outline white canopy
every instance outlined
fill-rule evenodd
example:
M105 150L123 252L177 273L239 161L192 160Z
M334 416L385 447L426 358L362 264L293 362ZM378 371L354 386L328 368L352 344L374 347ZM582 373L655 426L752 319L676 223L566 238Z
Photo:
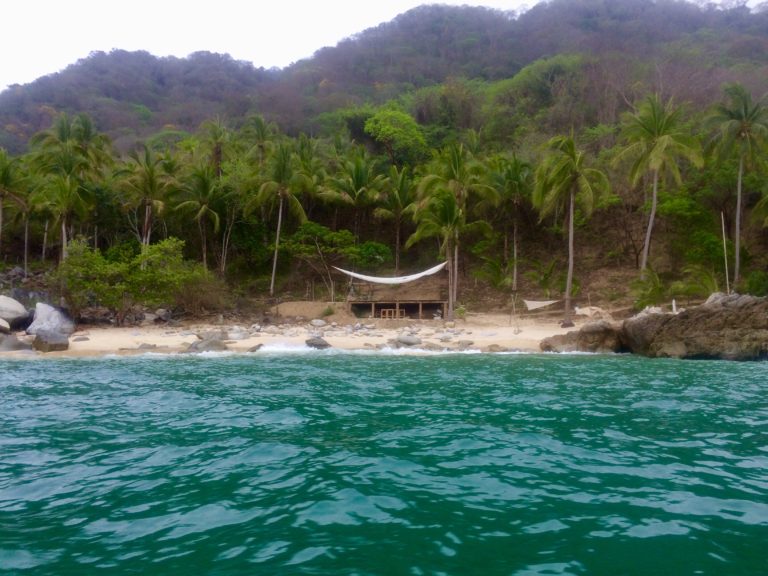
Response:
M523 300L528 310L533 310L545 307L559 302L559 300L537 301L527 300Z
M445 267L448 262L444 262L434 267L419 273L404 276L394 277L379 277L364 275L339 268L334 266L335 269L354 278L356 278L367 282L383 284L401 284L411 282L423 277L437 273Z

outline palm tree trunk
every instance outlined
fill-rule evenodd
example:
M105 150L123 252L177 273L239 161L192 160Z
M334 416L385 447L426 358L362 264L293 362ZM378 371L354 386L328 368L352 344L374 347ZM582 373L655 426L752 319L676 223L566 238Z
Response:
M448 298L447 321L453 321L454 317L453 279L455 273L453 262L453 255L452 246L449 244L446 248L446 252L448 275Z
M41 254L41 261L45 261L46 256L47 244L48 235L49 221L47 218L44 225L44 233Z
M516 293L518 288L518 228L517 219L515 218L513 225L513 268L512 289L513 293Z
M204 269L207 273L208 268L207 265L207 245L205 229L204 224L202 218L198 220L199 233L200 233L201 240L202 260Z
M4 195L0 194L0 258L2 255L2 243L3 223L3 205Z
M657 206L658 181L659 177L658 169L653 174L653 185L651 210L647 227L641 262L641 280L645 277L650 248L651 237Z
M453 265L454 269L452 291L453 289L453 297L454 307L458 299L458 292L459 250L459 245L458 232L456 232L454 239L454 246Z
M566 322L570 321L572 316L571 299L575 256L574 252L574 226L575 204L575 191L571 190L569 203L568 230L568 266L565 293L565 308L564 313Z
M272 275L270 285L270 296L274 296L274 289L277 263L281 230L283 207L283 196L279 194L279 199L278 220L276 234L275 247L273 259Z
M738 291L738 286L740 278L740 247L741 225L742 199L742 183L744 159L742 154L739 159L739 168L737 182L737 197L735 219L734 246L735 255L734 278L733 282L734 290Z
M60 263L66 259L67 245L67 235L66 218L62 215L61 226L61 244Z
M150 242L151 232L151 213L152 209L150 203L145 203L145 211L144 220L141 243L145 246L149 246Z

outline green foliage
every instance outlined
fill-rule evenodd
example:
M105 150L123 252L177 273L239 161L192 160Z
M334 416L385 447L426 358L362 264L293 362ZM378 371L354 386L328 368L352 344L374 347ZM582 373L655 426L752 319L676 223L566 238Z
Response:
M409 115L399 110L386 108L378 111L365 122L364 129L374 140L383 146L393 165L412 164L426 157L427 153L427 145L421 129L414 119Z
M707 298L711 293L720 292L718 278L714 270L703 265L690 265L683 268L684 278L671 284L669 290L669 295L675 297L698 298Z
M746 293L757 296L768 296L768 271L762 270L757 270L752 272L747 276L746 283Z
M348 230L333 231L326 227L315 222L306 222L291 236L286 239L283 245L284 250L293 256L308 263L314 267L339 263L346 263L365 268L370 268L378 266L390 261L392 257L389 247L380 243L369 241L357 244L352 233Z
M182 259L183 241L172 238L147 247L136 256L124 251L122 259L118 251L113 252L109 260L99 252L89 247L83 239L77 239L70 244L68 258L59 266L56 275L63 296L73 314L76 318L85 306L100 305L112 310L118 324L122 324L125 316L132 306L137 304L153 307L179 305L178 296L182 288L196 280L201 273Z
M646 307L659 305L665 302L668 298L668 292L661 277L652 268L647 268L645 274L640 278L634 281L631 286L635 301L635 305L636 309L643 309Z

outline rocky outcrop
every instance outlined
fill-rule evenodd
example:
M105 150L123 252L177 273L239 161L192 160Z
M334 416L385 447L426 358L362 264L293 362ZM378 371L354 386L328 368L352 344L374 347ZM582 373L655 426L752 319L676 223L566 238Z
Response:
M32 350L32 346L28 343L20 340L13 334L6 335L4 334L0 334L0 352L19 351L25 351Z
M768 299L745 295L714 294L703 305L675 314L643 313L624 321L622 329L622 342L629 351L652 357L745 360L768 359Z
M305 340L305 343L308 347L316 349L326 349L332 346L323 338L318 336L314 336Z
M610 353L623 351L619 327L605 320L600 321L590 322L581 327L579 331L572 331L562 335L556 335L542 340L540 347L543 352L575 352Z

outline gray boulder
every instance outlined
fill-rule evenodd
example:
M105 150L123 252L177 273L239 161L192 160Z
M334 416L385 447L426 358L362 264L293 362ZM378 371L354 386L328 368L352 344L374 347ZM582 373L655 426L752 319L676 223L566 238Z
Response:
M0 334L10 334L11 330L10 325L7 321L1 318L0 319Z
M418 346L422 344L422 339L417 336L410 334L399 334L396 339L397 344L408 346Z
M331 346L327 341L320 337L315 336L306 340L305 343L308 347L316 349L325 349L331 347Z
M72 334L75 329L74 322L63 312L47 304L41 303L36 304L33 322L30 325L26 330L27 334L34 335L41 331L51 332L66 335Z
M26 318L28 315L28 311L21 303L14 299L4 295L0 295L0 318L6 321L9 325L20 319Z
M328 324L325 320L319 319L314 319L310 321L310 324L314 327L319 328L324 327Z
M31 346L36 350L44 353L58 351L66 351L69 347L69 340L68 336L59 332L48 330L38 330L35 335L35 338Z

